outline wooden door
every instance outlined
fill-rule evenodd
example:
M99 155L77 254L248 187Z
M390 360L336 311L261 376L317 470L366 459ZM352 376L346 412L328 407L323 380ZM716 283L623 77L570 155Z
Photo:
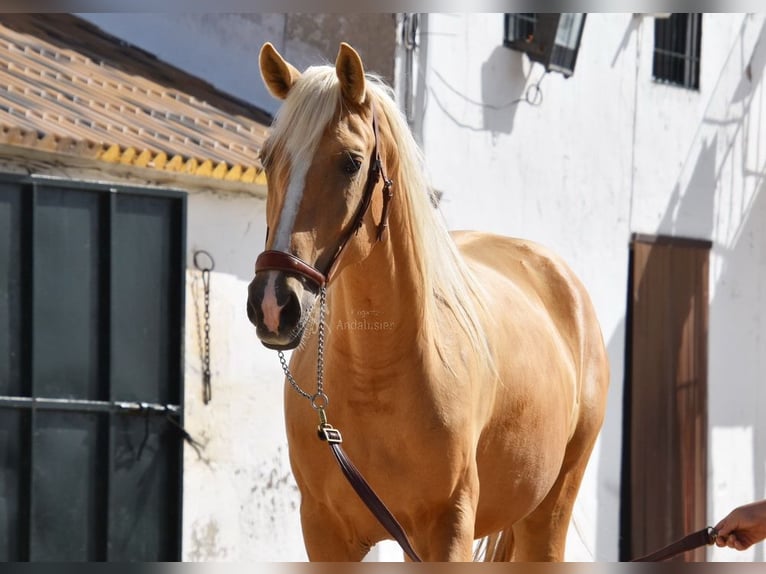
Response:
M625 560L652 552L706 525L707 421L707 364L709 242L672 237L635 235L631 243L630 271L626 336L626 381L624 403L624 438L621 537L621 559ZM704 561L706 552L703 548L676 559L690 561Z

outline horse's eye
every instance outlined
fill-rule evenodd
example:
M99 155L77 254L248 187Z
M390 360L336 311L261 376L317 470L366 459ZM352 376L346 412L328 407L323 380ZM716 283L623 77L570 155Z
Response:
M344 157L342 168L344 172L348 175L355 175L360 169L362 165L362 159L357 156L353 156L349 154Z

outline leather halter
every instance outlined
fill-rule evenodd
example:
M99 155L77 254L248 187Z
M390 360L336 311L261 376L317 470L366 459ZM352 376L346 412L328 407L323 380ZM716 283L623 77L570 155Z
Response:
M295 255L287 252L276 250L265 250L257 258L255 264L255 272L271 270L277 270L302 276L321 288L328 283L341 256L352 235L356 233L362 225L364 217L370 206L375 188L381 176L384 182L383 191L383 208L380 222L377 229L376 240L381 241L386 238L390 200L393 198L392 181L386 177L378 146L379 138L378 123L374 103L371 99L372 119L372 124L374 135L374 143L366 182L361 201L350 225L346 231L341 234L341 241L335 253L330 260L325 273Z

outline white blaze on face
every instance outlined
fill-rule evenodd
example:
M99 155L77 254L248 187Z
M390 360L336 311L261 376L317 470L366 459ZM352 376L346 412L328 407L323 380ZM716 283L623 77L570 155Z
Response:
M288 252L290 239L304 191L305 187L305 179L311 162L294 159L292 163L292 169L284 202L277 227L274 243L272 249L280 251Z
M306 175L309 167L309 162L293 160L292 165L292 170L275 236L275 240L271 249L289 253L290 239L304 191ZM277 333L280 320L280 314L283 307L278 304L275 285L276 279L276 272L270 272L261 303L265 326L273 333Z
M264 325L268 328L269 331L276 334L278 331L280 320L280 314L284 305L280 306L277 301L275 288L276 272L271 271L266 285L264 290L264 294L262 302L262 309L264 321Z

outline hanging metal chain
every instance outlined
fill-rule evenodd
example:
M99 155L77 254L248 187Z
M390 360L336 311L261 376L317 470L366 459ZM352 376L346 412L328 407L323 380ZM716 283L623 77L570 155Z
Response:
M207 252L203 250L195 251L194 258L195 267L200 270L204 289L204 324L203 329L204 337L201 360L202 364L203 392L203 400L206 405L211 401L212 395L210 361L210 282L211 272L214 268L214 261L211 255ZM206 257L209 261L209 265L202 265L199 260L200 257Z
M329 399L323 390L324 353L325 335L326 297L326 287L322 286L320 290L320 302L318 323L317 330L318 339L317 360L317 388L316 393L310 394L302 389L295 380L290 370L283 352L279 350L278 355L283 371L288 381L296 392L310 401L313 408L317 410L323 410L329 403Z

